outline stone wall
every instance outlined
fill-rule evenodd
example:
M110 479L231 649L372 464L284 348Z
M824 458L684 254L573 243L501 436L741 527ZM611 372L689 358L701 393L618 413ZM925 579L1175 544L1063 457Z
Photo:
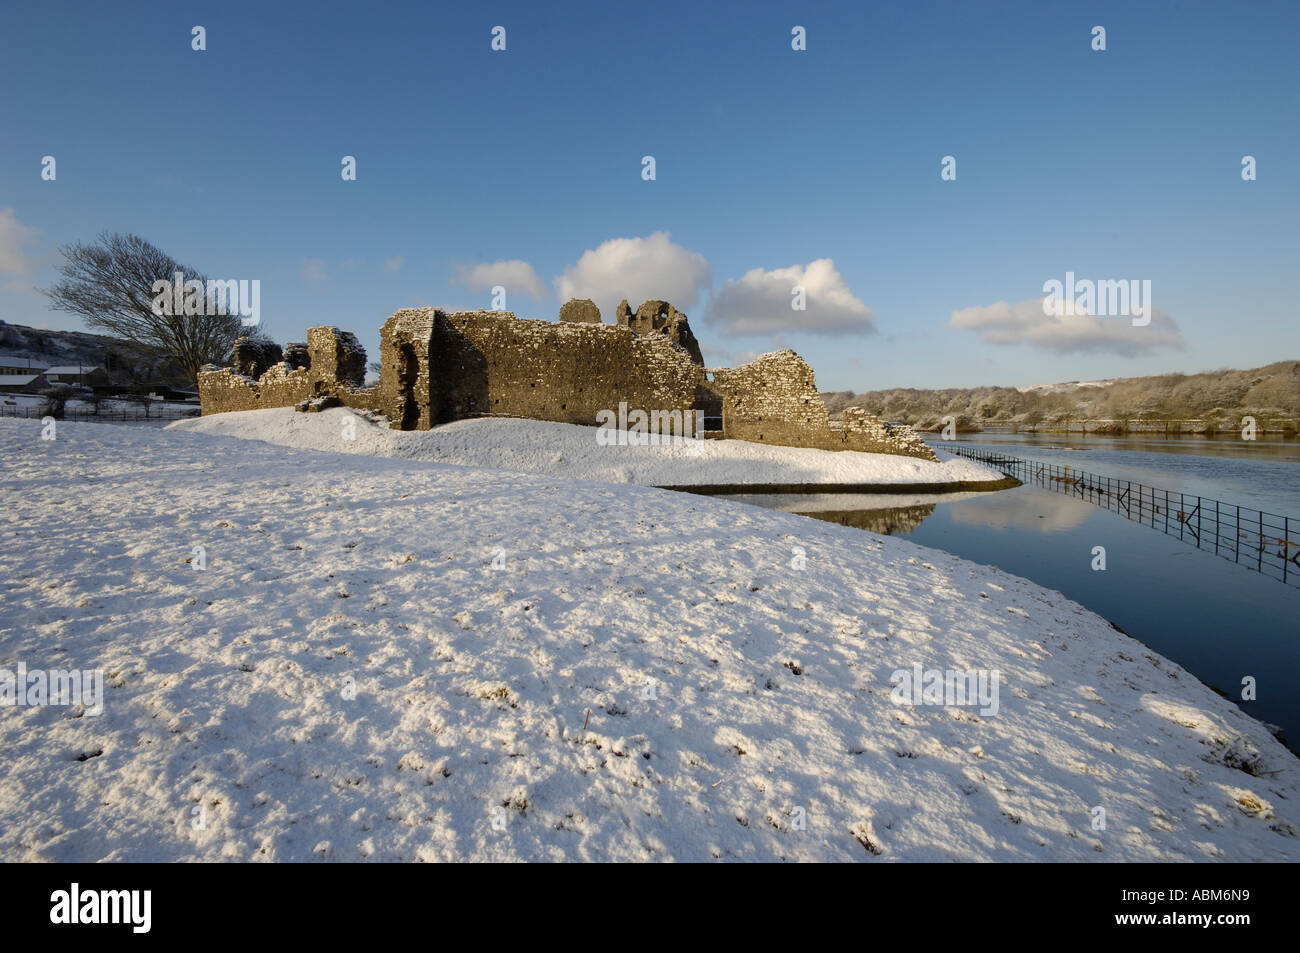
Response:
M721 396L724 438L791 446L907 455L936 461L933 451L908 427L891 428L858 407L845 409L840 427L832 429L828 413L816 387L813 369L792 350L787 349L763 355L736 369L714 369L705 387Z
M559 321L564 322L593 323L598 324L602 322L600 310L591 299L571 299L561 306L559 314Z
M693 423L692 409L722 418L722 437L787 446L902 454L934 460L933 452L908 428L890 427L859 408L847 408L835 427L817 390L812 368L791 350L774 351L738 368L707 371L686 317L664 301L646 301L634 314L624 300L618 307L617 324L601 324L594 303L583 300L567 302L558 323L517 318L513 313L484 311L448 313L433 308L405 309L391 316L381 330L381 373L377 386L365 388L366 354L353 334L330 327L309 328L307 344L288 344L282 361L267 368L256 381L251 375L271 353L269 349L236 348L237 368L206 368L198 377L203 414L291 406L308 411L338 404L384 414L394 429L428 429L438 424L476 416L508 416L594 426L601 410L679 411Z
M310 357L310 369L314 380L329 381L354 388L363 386L366 370L366 352L352 332L341 331L333 327L317 327L308 330L308 350Z
M397 429L426 429L437 424L480 415L514 416L594 426L600 410L617 410L621 400L634 409L690 412L703 369L664 333L641 336L626 327L582 321L556 323L520 319L509 312L465 312L449 314L433 309L406 309L391 316L381 331L381 374L377 386L364 389L365 353L352 334L333 328L310 328L305 356L291 348L297 368L284 361L271 367L256 380L236 369L206 369L199 378L203 414L292 406L319 398L383 413Z
M722 394L724 438L799 446L812 435L829 434L829 416L816 388L813 369L793 351L787 349L763 355L736 369L713 369L713 389Z
M861 408L854 406L842 411L840 432L848 448L877 452L895 453L936 460L933 452L914 429L904 425L889 426L873 415Z
M664 335L639 336L625 326L571 322L557 323L519 319L510 312L435 313L433 370L438 398L437 422L479 415L507 415L594 426L599 410L617 410L621 400L637 410L691 410L702 368Z
M363 388L366 358L365 352L353 334L330 327L309 328L305 367L292 368L285 360L271 366L256 380L234 368L221 369L209 366L198 374L198 386L203 416L216 413L291 406L313 397L332 397L343 405L360 409L376 409L374 390Z
M642 336L661 334L690 354L694 362L702 367L704 363L700 347L689 326L686 315L676 310L669 302L662 300L646 300L633 314L626 299L622 299L616 310L616 324L627 327Z

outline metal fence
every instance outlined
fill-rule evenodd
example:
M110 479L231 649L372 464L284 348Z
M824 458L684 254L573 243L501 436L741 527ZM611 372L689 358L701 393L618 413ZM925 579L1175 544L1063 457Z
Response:
M83 421L113 423L128 422L152 423L199 416L198 408L155 407L150 409L147 414L143 408L136 408L116 410L100 409L98 412L66 409L56 418L63 421ZM37 406L18 407L14 405L0 404L0 417L32 418L41 419L49 414L45 407Z
M1000 451L960 446L944 446L946 451L987 464L1026 483L1073 495L1179 539L1288 584L1300 586L1300 518L1297 522L1297 537L1291 537L1290 518L1216 500L1153 487L1132 481L1102 476L1074 468L1011 457Z

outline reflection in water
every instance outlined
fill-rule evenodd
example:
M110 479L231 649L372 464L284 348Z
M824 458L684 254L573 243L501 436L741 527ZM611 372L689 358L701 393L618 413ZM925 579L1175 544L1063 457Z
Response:
M1074 505L1076 501L1047 494L1034 494L1032 498L1003 491L980 492L968 491L948 494L735 494L722 498L811 517L886 535L906 535L911 533L942 504L952 521L966 525L1003 529L1013 528L1045 534L1076 527L1088 518L1088 509Z
M1041 493L1029 495L1007 493L982 501L977 505L954 503L950 508L950 515L954 522L972 526L981 526L997 529L1018 529L1038 533L1048 534L1078 527L1090 517L1087 509L1076 505L1077 501L1070 498Z
M938 504L966 500L991 494L967 491L947 494L910 494L888 493L866 494L743 494L727 495L722 498L811 517L886 535L904 535L916 529L926 517L932 514Z
M905 534L917 528L923 520L934 512L935 504L923 504L909 507L898 507L876 510L825 510L806 513L817 519L866 530L884 535Z

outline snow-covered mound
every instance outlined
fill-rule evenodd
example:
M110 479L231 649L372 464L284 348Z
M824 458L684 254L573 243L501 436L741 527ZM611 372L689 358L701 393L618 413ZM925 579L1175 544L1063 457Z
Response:
M1182 670L1063 597L1023 580L899 540L755 507L649 488L298 450L187 433L80 423L59 424L56 441L42 441L39 421L0 420L0 486L6 509L0 560L0 669L103 669L103 714L72 707L0 707L0 860L790 859L795 860L1293 860L1300 856L1300 772L1295 759L1264 728ZM891 675L912 668L998 672L999 709L895 703Z
M429 431L399 432L342 408L311 415L282 408L215 415L176 422L169 427L191 432L259 440L283 446L542 473L591 481L662 486L813 483L842 484L931 484L998 481L1003 474L981 464L941 452L939 463L905 456L783 447L732 440L702 440L664 446L602 446L597 443L598 428L519 419L493 418L458 421Z

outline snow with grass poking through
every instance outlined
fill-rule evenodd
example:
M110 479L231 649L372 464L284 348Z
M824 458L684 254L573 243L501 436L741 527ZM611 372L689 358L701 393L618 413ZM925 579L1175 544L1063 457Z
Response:
M1010 575L892 538L745 505L649 488L414 461L306 451L196 433L83 423L59 424L55 441L42 441L39 421L0 420L0 478L7 517L0 554L0 667L103 669L104 711L98 718L75 707L0 707L0 860L909 860L1297 860L1298 762L1262 726L1181 669L1061 595ZM999 712L891 701L891 672L912 667L999 672Z

